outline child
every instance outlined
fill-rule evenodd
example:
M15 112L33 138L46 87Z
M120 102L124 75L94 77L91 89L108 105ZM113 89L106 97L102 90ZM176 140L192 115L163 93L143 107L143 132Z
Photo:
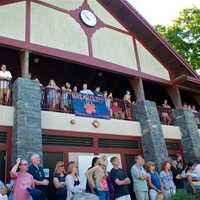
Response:
M8 188L4 185L0 188L0 200L8 200L8 195L7 197L8 192Z

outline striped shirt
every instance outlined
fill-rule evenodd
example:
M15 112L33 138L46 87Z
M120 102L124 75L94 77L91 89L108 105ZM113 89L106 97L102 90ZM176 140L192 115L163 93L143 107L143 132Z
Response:
M9 88L10 81L6 79L12 79L12 76L10 72L8 71L2 72L4 71L0 71L0 87L1 89L5 89Z

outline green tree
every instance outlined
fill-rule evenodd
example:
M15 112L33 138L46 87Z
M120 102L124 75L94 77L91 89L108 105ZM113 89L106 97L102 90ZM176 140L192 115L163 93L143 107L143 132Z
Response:
M191 7L193 8L187 8L180 12L180 14L178 18L173 21L172 25L166 27L161 25L159 25L155 26L156 31L158 31L175 50L191 65L193 69L200 69L200 9L196 7Z

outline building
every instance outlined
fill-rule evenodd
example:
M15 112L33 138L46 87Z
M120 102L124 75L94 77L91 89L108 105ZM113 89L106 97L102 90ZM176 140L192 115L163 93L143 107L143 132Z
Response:
M198 159L200 148L199 130L197 124L199 113L195 113L190 109L182 109L183 102L200 107L200 78L190 67L153 29L139 13L124 0L61 0L57 1L43 0L2 0L0 4L0 63L5 63L13 75L12 90L12 106L0 105L0 162L5 164L0 164L0 179L3 179L10 169L11 161L20 156L28 159L33 152L43 153L43 161L46 168L53 169L56 161L61 160L67 161L72 159L83 163L83 168L87 159L95 154L105 154L109 156L116 155L120 156L124 167L128 169L134 161L134 156L143 153L145 157L154 161L159 165L170 154L183 153L186 159ZM122 98L127 89L131 91L132 97L137 98L132 110L133 118L127 120L111 119L97 119L77 116L72 113L50 111L46 109L41 109L41 89L38 81L29 79L30 73L39 79L43 85L47 85L50 79L54 79L60 87L67 81L79 87L86 81L91 89L99 85L105 90L111 91L116 98ZM173 109L165 111L171 116L172 111L175 117L172 125L163 125L159 118L162 108L157 109L156 104L161 106L166 98Z

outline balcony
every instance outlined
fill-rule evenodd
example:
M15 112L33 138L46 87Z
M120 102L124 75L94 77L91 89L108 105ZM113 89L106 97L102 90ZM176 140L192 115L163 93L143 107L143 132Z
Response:
M160 118L161 123L167 125L175 125L175 119L172 112L173 112L173 109L171 108L165 108L161 106L157 106L158 113Z
M64 92L59 89L52 88L46 87L47 88L42 88L42 103L41 101L42 110L57 112L75 114L72 102L72 94L74 93L64 91ZM110 114L110 118L116 119L134 121L132 113L133 108L133 104L127 101L121 100L122 99L110 98L105 98L105 102Z
M171 108L165 108L161 106L157 106L157 108L159 115L161 123L165 125L175 125L175 119L173 115L173 109ZM194 116L199 129L200 129L200 112L196 111L193 111Z

